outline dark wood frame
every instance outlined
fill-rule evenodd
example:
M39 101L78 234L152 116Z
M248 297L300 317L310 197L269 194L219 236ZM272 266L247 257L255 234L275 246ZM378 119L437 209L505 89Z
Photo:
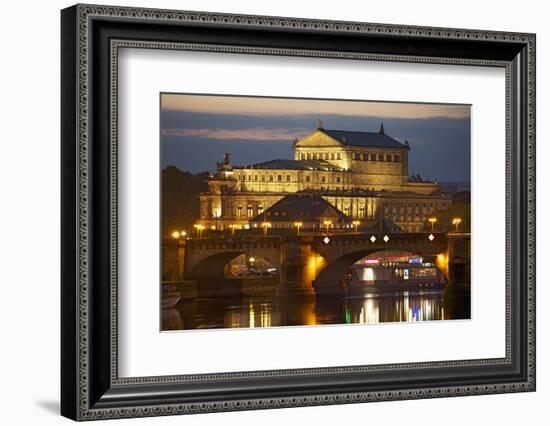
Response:
M62 203L61 368L61 414L76 420L283 407L525 391L535 391L535 35L527 34L251 16L80 5L63 10L61 16L62 46ZM505 68L507 77L507 345L506 358L372 366L327 367L319 369L283 370L187 376L119 378L117 372L116 199L116 60L117 48L125 47L229 51L242 54L291 55L340 58L354 60L377 60L495 66Z

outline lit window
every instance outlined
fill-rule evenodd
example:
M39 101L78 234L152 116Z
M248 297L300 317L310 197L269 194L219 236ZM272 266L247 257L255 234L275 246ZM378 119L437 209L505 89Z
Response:
M342 154L340 153L337 154L337 159L340 160L342 160Z
M278 175L277 177L277 181L282 181L282 175Z
M274 179L273 175L269 175L269 181L273 181Z
M340 177L336 177L336 182L339 183L341 182L341 178Z
M289 182L291 181L291 176L290 175L286 175L286 181Z
M323 183L327 182L326 181L326 177L324 176L322 176L321 181Z
M310 182L311 179L309 175L308 174L305 178L306 182Z

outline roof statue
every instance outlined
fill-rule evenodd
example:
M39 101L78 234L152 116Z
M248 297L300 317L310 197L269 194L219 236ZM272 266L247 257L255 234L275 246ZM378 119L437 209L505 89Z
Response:
M217 169L219 172L224 171L230 171L234 168L233 167L231 159L231 153L226 153L225 152L224 157L222 162L218 162L216 163Z
M381 122L379 130L379 134L385 134L383 122Z
M324 128L323 125L323 124L320 118L318 118L317 123L317 128L318 130L322 130Z

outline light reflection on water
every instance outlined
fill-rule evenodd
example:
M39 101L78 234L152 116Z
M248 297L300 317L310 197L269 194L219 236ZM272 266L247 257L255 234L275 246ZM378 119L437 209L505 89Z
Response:
M466 319L470 318L470 308L469 301L446 301L441 290L437 292L404 292L387 295L366 295L362 297L346 298L329 298L302 300L282 299L274 297L211 299L197 299L190 301L181 302L173 308L163 309L162 322L162 330L177 330L223 328L254 328L284 326L373 323L426 321L435 320Z

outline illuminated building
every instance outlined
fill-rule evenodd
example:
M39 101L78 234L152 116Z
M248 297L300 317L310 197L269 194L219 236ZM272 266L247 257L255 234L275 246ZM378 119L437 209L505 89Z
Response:
M439 183L408 176L408 159L410 148L408 142L402 143L386 134L382 124L378 132L361 132L324 129L321 124L316 130L293 143L294 160L280 159L244 166L233 166L230 155L226 154L223 162L217 164L217 172L208 178L208 191L200 195L200 219L208 228L229 229L231 225L249 229L252 220L258 217L286 195L298 193L308 193L320 196L351 220L360 220L369 226L382 218L390 219L405 231L413 232L422 230L430 215L449 206L451 201L448 197L441 195Z
M264 223L270 223L273 229L295 229L296 223L300 223L300 227L306 232L311 231L323 231L327 226L339 228L351 227L351 219L340 211L330 203L320 196L310 193L298 193L286 195L262 213L249 221L251 227L258 228Z

